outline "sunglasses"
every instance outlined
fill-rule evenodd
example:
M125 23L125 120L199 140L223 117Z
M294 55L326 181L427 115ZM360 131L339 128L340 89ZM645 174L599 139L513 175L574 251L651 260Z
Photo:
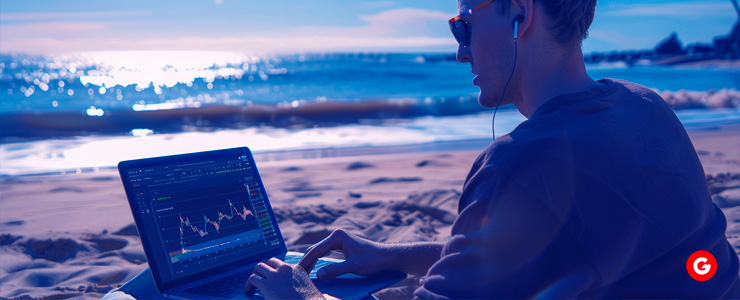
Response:
M485 2L472 9L465 11L459 15L454 17L449 20L449 25L452 33L454 37L459 44L463 46L469 46L471 41L471 25L461 19L462 16L467 15L472 15L473 11L477 10L497 0L489 0Z

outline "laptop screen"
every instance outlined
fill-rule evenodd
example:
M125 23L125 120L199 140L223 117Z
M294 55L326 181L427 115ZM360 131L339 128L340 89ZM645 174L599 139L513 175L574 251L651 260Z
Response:
M121 170L123 179L130 191L129 200L142 224L146 229L146 237L142 235L143 242L148 244L162 282L175 280L281 248L281 239L274 223L260 179L250 155L201 156L196 160L165 160L166 164L156 165L145 164Z

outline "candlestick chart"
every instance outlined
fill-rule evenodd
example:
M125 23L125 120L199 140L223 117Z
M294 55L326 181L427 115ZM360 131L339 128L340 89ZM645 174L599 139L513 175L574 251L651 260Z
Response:
M190 260L205 256L213 255L217 252L256 241L262 241L261 229L255 217L253 205L250 194L255 192L249 190L248 184L234 184L215 187L206 191L176 191L169 193L164 193L153 198L164 240L166 250L172 263Z

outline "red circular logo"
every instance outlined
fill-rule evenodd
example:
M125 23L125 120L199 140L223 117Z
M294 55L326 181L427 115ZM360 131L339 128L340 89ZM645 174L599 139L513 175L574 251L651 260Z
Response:
M687 271L692 278L698 281L704 281L708 280L713 277L717 270L717 263L715 258L712 254L704 250L700 250L693 253L689 258L686 264Z

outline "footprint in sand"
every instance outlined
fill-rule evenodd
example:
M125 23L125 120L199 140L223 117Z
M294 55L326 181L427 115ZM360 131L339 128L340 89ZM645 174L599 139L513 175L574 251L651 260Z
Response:
M281 172L290 172L301 171L302 169L301 167L293 166L289 167L288 167L281 170Z
M416 167L437 166L435 167L447 167L451 166L449 164L441 163L437 161L431 160L424 160L416 164Z
M371 168L376 167L373 165L368 163L362 162L353 162L347 166L346 170L356 170L366 168Z
M376 178L369 183L374 184L382 183L403 182L416 182L421 181L424 179L420 177L404 177L394 178L386 177L382 177L380 178Z

